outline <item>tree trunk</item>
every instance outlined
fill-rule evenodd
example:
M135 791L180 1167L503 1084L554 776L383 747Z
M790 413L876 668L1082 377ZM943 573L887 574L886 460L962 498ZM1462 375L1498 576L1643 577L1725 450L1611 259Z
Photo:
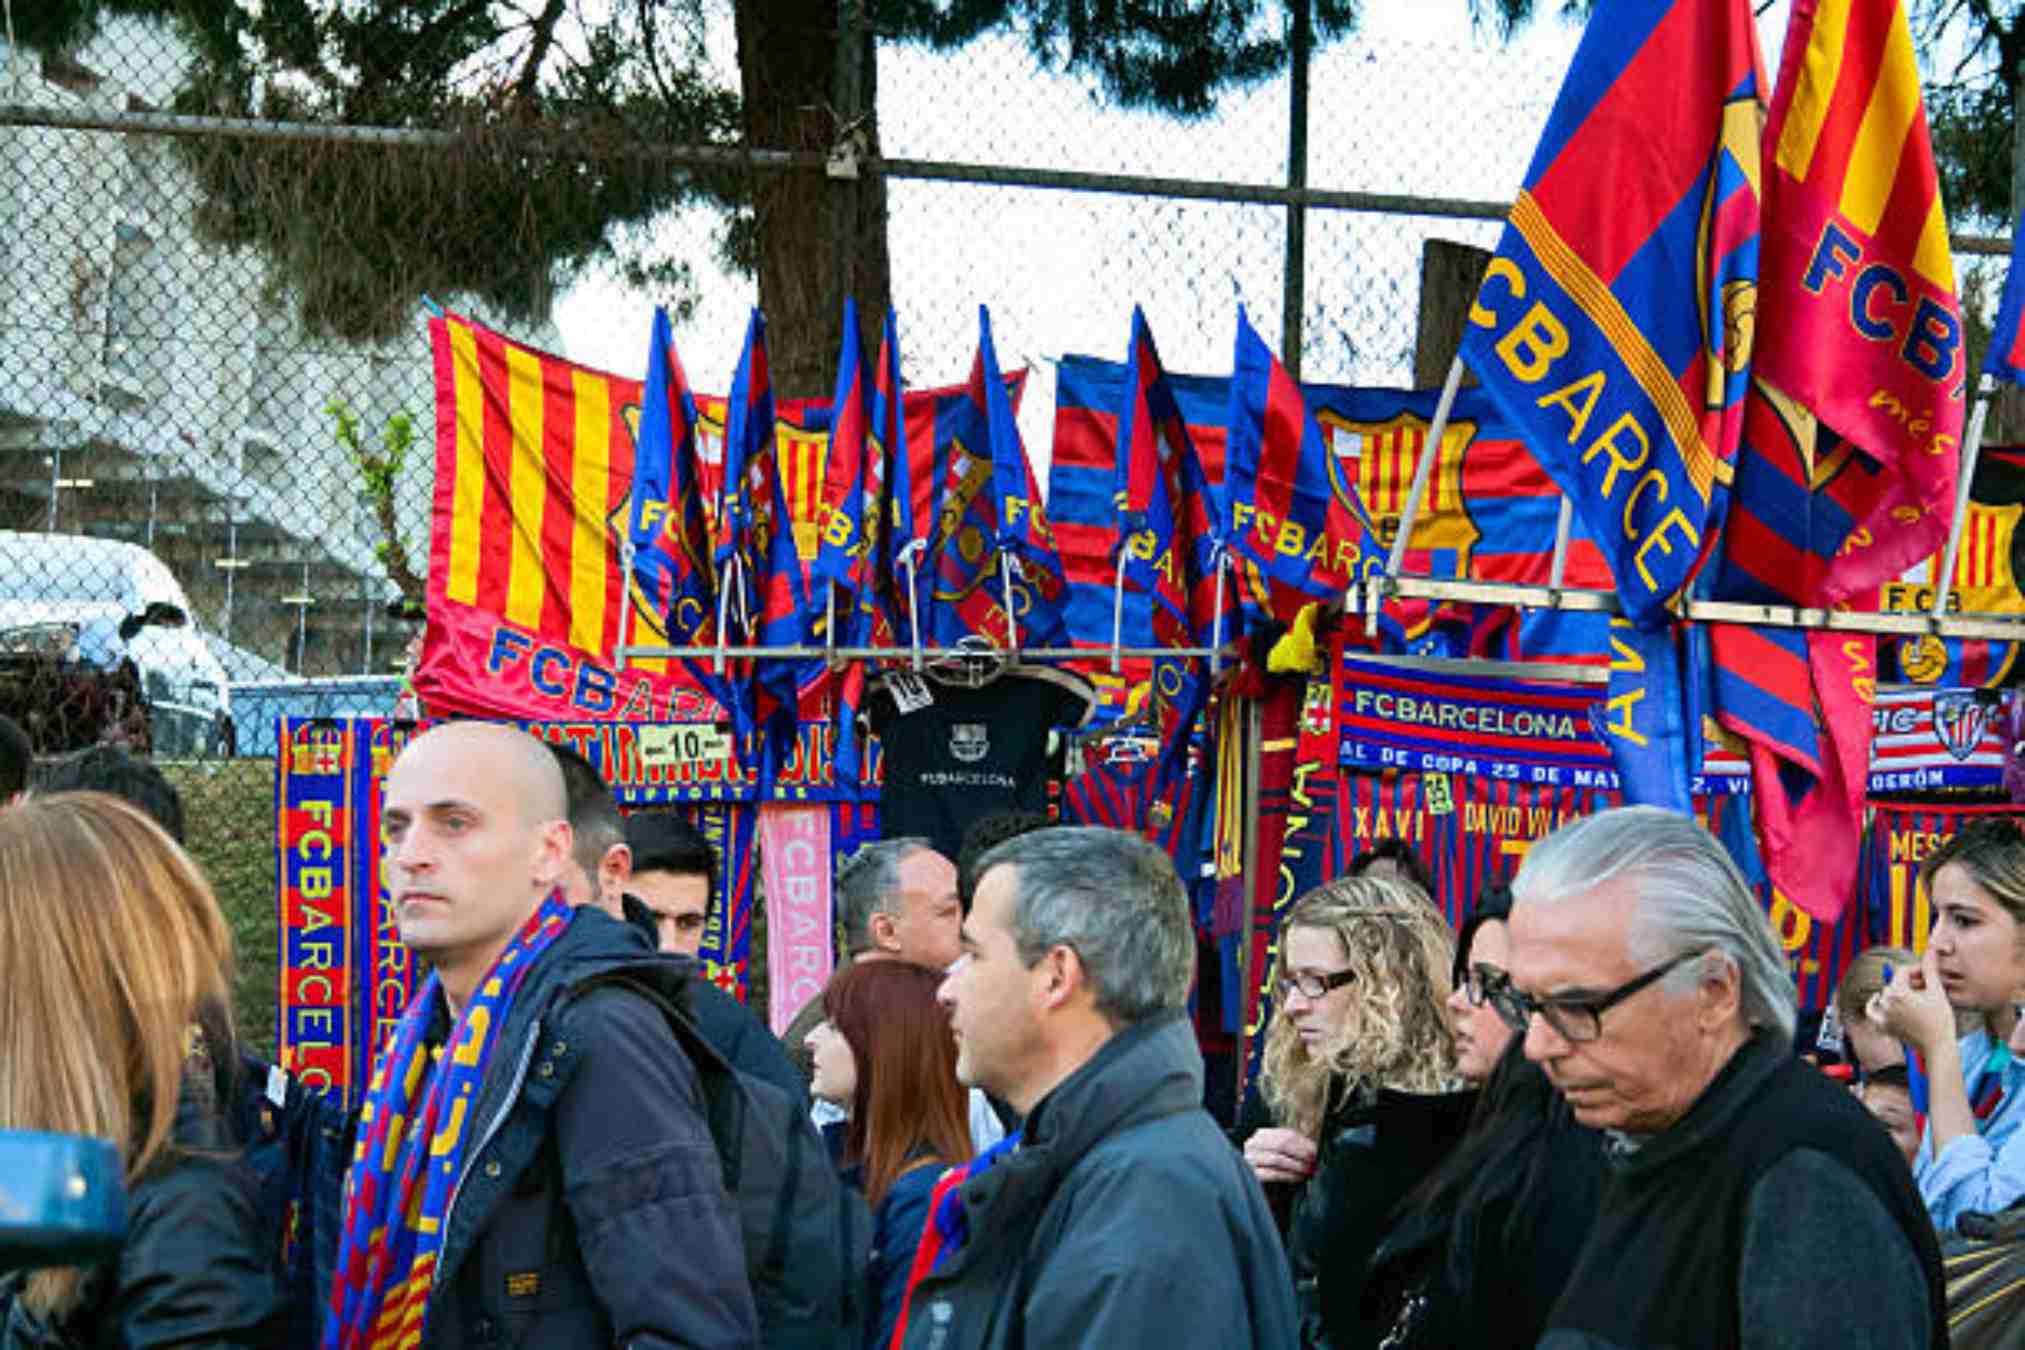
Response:
M1473 302L1484 271L1492 255L1488 251L1455 241L1432 239L1424 244L1415 356L1414 382L1416 388L1437 388L1443 386L1464 334L1467 313ZM1475 377L1466 373L1465 384L1475 385Z
M787 172L755 171L752 189L760 305L768 320L772 378L777 398L826 397L832 392L844 294L853 294L873 343L891 297L884 183L862 170L859 179L831 179L820 169ZM747 144L755 149L830 152L850 122L834 102L839 72L839 7L834 0L747 0L737 8L738 49ZM872 36L861 31L851 39L860 43L857 92L864 113L865 149L876 156L876 77Z

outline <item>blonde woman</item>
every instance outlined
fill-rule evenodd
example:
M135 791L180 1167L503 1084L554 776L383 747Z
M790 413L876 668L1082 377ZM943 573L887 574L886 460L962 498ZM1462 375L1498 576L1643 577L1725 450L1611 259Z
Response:
M1394 1204L1429 1170L1465 1127L1473 1094L1459 1092L1453 1025L1446 1011L1454 942L1442 918L1414 888L1393 879L1366 876L1334 880L1299 899L1283 921L1274 1020L1267 1034L1262 1089L1277 1125L1253 1133L1245 1143L1246 1158L1263 1184L1296 1189L1286 1234L1303 1315L1303 1344L1308 1347L1346 1347L1367 1339L1357 1320L1364 1268Z
M123 1152L129 1209L128 1237L119 1257L97 1266L14 1273L0 1280L0 1347L167 1345L272 1345L280 1333L281 1301L260 1236L250 1184L236 1165L223 1115L237 1058L227 1009L231 936L211 890L190 859L147 817L119 800L92 792L36 797L0 811L0 1128L78 1134L112 1139Z

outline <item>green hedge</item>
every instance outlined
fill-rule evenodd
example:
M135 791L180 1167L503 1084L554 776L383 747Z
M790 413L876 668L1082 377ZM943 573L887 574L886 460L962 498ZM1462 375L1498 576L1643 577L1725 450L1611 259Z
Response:
M192 763L164 762L160 765L183 796L188 850L207 873L233 931L236 957L235 1012L241 1036L252 1051L270 1059L274 1048L275 996L278 959L273 806L274 764L269 760L246 759Z

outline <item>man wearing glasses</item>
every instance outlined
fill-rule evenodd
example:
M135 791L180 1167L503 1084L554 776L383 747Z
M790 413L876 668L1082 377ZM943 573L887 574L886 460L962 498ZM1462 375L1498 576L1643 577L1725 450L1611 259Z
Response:
M1916 1347L1946 1345L1945 1306L1936 1240L1901 1158L1852 1096L1793 1056L1794 990L1783 950L1755 898L1720 843L1686 816L1634 806L1578 820L1532 847L1515 880L1508 977L1486 992L1582 1124L1608 1132L1609 1175L1598 1219L1539 1344L1554 1348L1672 1345Z

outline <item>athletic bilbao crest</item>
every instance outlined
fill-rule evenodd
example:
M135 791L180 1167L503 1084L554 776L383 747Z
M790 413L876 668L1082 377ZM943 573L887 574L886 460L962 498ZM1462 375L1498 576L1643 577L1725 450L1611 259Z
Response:
M1948 691L1936 695L1933 703L1932 724L1935 737L1956 761L1966 761L1977 748L1989 726L1991 709L1977 700L1973 694L1963 691Z

